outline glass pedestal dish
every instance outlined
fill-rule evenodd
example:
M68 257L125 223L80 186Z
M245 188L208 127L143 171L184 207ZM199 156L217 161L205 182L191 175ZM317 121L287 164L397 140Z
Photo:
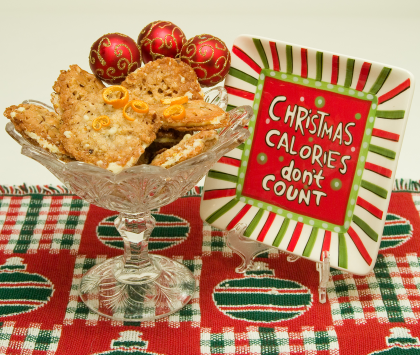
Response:
M115 222L115 226L124 240L124 255L109 259L90 269L83 277L80 284L80 296L89 309L102 315L116 320L141 321L156 319L172 314L188 303L196 289L196 283L194 277L187 267L165 256L148 254L148 239L155 225L151 210L171 203L194 187L217 161L226 153L246 140L249 134L245 126L253 115L251 107L243 106L230 111L230 126L220 131L218 143L208 151L168 169L147 165L141 165L128 168L117 174L90 164L76 161L64 163L48 152L24 139L15 129L10 121L6 126L7 133L22 146L22 154L35 160L44 166L77 195L88 202L107 209L120 212ZM225 109L227 104L227 94L223 88L214 88L207 93L205 99ZM50 106L37 101L28 100L23 103L40 105L52 110Z

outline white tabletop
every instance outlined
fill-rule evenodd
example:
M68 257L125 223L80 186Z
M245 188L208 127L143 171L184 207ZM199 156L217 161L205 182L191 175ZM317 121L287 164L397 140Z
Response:
M207 33L220 37L231 49L234 39L241 34L251 34L375 61L403 68L411 72L415 78L420 78L420 1L401 0L397 2L389 0L354 0L350 1L322 0L287 1L279 0L262 1L228 0L199 1L195 0L174 1L170 0L151 1L137 0L76 0L68 1L46 0L0 1L0 36L1 40L0 63L1 76L0 85L0 110L28 99L32 99L49 102L53 84L62 69L67 69L70 64L76 64L89 71L88 57L91 44L104 34L114 32L126 34L136 40L142 28L154 20L168 20L179 26L189 38L199 34ZM0 133L0 184L59 184L58 180L44 167L20 154L20 147L1 128ZM416 154L420 147L420 91L416 91L414 95L396 176L405 178L420 179L420 165ZM5 125L7 121L4 117L1 126Z

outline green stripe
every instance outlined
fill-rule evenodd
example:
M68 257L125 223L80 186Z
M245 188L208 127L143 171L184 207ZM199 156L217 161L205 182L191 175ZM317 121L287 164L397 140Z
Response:
M17 305L1 305L0 308L0 316L16 315L17 314L26 312L35 308L37 307L33 305L29 306ZM2 333L2 340L10 338L7 334Z
M376 95L381 88L388 77L391 71L391 68L384 67L373 85L369 92L371 94Z
M370 144L369 147L369 151L373 152L380 155L390 159L394 160L396 155L396 152L393 151L379 146Z
M237 107L237 106L232 105L228 104L226 110L227 111L229 111Z
M350 87L352 83L353 74L355 61L354 59L348 58L346 66L346 75L345 80L344 87Z
M265 69L268 69L269 67L268 61L267 58L265 51L263 47L260 39L253 38L253 41L256 48L258 52L263 63Z
M231 67L229 70L229 74L232 76L244 81L252 85L257 86L258 80L250 75L247 74L235 68Z
M321 81L322 80L323 62L323 52L319 52L319 50L316 54L316 79L317 81Z
M348 267L348 257L346 241L344 234L340 233L339 236L339 256L338 260L339 266L340 267L347 269Z
M388 191L381 187L365 180L362 180L361 183L361 187L362 187L385 199L387 198Z
M405 112L404 110L377 110L376 113L376 117L388 119L402 119L404 118Z
M287 67L286 71L289 75L290 74L293 72L293 61L292 46L288 45L286 45L286 53Z
M392 323L398 322L399 323L405 323L406 319L403 314L402 305L397 294L397 291L399 287L398 281L394 281L392 276L390 268L393 268L393 263L388 260L382 255L378 255L377 261L373 270L375 274L377 285L376 287L380 290L383 303L385 307L384 311L386 312L389 322ZM402 288L405 287L401 284Z
M0 273L0 287L5 287L1 285L1 283L9 283L14 282L19 283L23 283L27 282L32 283L34 282L39 283L43 283L48 282L45 278L39 275L35 274L22 274L18 272L10 272L6 273L2 272L3 273Z
M257 226L262 217L264 213L264 211L263 209L259 209L259 210L252 220L248 227L247 228L244 233L244 236L249 237L250 237L253 232Z
M209 177L220 180L236 183L238 182L238 177L233 175L228 174L212 170L211 169L208 173L208 177Z
M286 232L290 222L290 219L286 218L285 218L281 227L272 245L276 247L278 247L282 240Z
M206 222L210 224L217 220L219 218L226 213L236 205L239 201L234 198L234 199L231 200L226 204L211 214L206 220Z
M352 219L370 238L376 242L378 241L378 234L364 221L359 217L357 215L353 215Z
M312 251L315 244L319 228L318 227L314 227L311 232L309 239L306 245L302 255L306 257L309 257Z
M235 148L237 149L244 150L245 144L244 143L240 144L240 145Z
M36 227L38 222L39 214L42 205L43 195L33 195L30 199L24 222L20 231L18 239L15 246L13 250L14 253L25 253L28 251L34 232L35 227Z
M288 293L283 294L281 291L274 294L263 293L256 291L254 292L248 292L242 297L238 297L238 293L232 294L228 292L218 293L213 293L214 301L215 299L217 305L230 306L245 306L249 305L251 300L252 304L264 305L268 306L272 305L281 306L309 305L311 301L311 293L302 293L304 294L295 293L292 298Z
M4 287L0 288L0 299L5 300L5 299L10 300L16 300L17 302L20 300L28 300L44 302L48 301L53 291L53 288L40 288L28 286L26 287L16 287L10 286L6 288Z

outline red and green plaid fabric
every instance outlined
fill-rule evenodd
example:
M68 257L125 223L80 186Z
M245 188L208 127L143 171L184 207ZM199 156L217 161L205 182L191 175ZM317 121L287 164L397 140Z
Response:
M392 195L378 258L373 271L365 276L357 276L331 269L331 277L327 285L328 302L322 305L318 300L318 275L314 263L305 259L288 262L285 254L273 249L257 258L254 269L242 274L234 273L241 260L226 245L226 233L202 222L199 215L201 192L197 187L182 198L153 212L158 224L151 237L150 247L154 253L170 257L186 265L193 273L197 282L196 291L190 303L180 311L166 318L147 322L116 322L92 313L78 297L78 285L83 274L94 265L123 252L121 240L113 225L117 213L88 204L63 187L38 186L0 187L0 354L50 355L85 354L199 355L228 354L232 355L321 354L420 354L420 186L419 182L398 180Z

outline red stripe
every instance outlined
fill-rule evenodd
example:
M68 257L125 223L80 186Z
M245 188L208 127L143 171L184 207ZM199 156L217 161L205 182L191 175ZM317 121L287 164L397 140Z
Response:
M393 220L388 220L390 221L386 221L385 224L386 225L399 225L397 224L403 225L407 223L405 221L397 220L391 221Z
M272 212L270 212L266 222L263 227L257 238L258 241L264 241L266 235L272 224L274 220L276 215Z
M398 142L400 137L400 135L394 133L379 129L374 128L372 131L372 135L377 137L381 138Z
M308 71L307 56L307 49L303 48L301 48L301 77L306 78L307 78Z
M231 87L227 86L225 86L227 93L236 96L241 97L245 99L253 101L254 99L255 94L247 91Z
M356 90L361 91L363 91L364 88L370 71L371 63L365 62L364 62L361 69L358 82L356 88Z
M382 240L399 240L404 237L405 238L409 237L406 235L396 235L394 236L382 236Z
M300 237L303 227L303 223L299 222L298 221L295 228L291 239L287 248L288 251L293 252Z
M392 172L391 170L372 163L366 162L365 165L365 169L375 172L381 175L386 177L391 178L392 174Z
M353 230L351 226L350 226L348 230L348 234L354 243L360 253L369 266L372 262L372 259L364 246L357 233Z
M320 260L322 261L323 260L323 256L324 252L325 251L329 252L330 250L331 238L331 231L325 231L325 235L324 238L321 252L321 256Z
M338 81L339 63L339 56L335 55L333 55L332 60L332 69L331 80L331 84L332 84L336 85Z
M40 305L44 303L44 301L40 301L24 300L0 300L0 305L7 305L5 304L11 305L9 304L18 305L33 305L35 306Z
M389 100L401 93L410 87L410 79L408 79L393 89L386 93L378 97L378 104L380 104Z
M259 74L260 74L262 69L261 68L258 64L243 51L238 47L233 45L232 52L248 65L255 71Z
M40 284L35 282L31 282L27 281L29 282L18 282L14 283L6 282L0 282L0 286L2 287L15 288L25 288L29 287L42 288L48 288L52 287L48 284Z
M222 198L227 197L235 196L236 194L236 189L234 188L230 189L212 190L210 190L205 192L203 198L203 200L209 200Z
M270 41L269 43L271 51L273 63L273 69L276 71L280 71L280 66L276 44L277 43L273 42Z
M235 227L235 226L249 210L251 207L251 205L246 204L241 210L232 220L226 228L228 230L230 230Z
M383 215L383 211L379 209L375 206L369 202L365 200L359 196L357 199L357 205L358 205L366 210L377 218L380 219L382 219Z
M218 164L219 163L230 165L237 167L240 167L241 163L241 160L236 159L223 156L218 160Z

